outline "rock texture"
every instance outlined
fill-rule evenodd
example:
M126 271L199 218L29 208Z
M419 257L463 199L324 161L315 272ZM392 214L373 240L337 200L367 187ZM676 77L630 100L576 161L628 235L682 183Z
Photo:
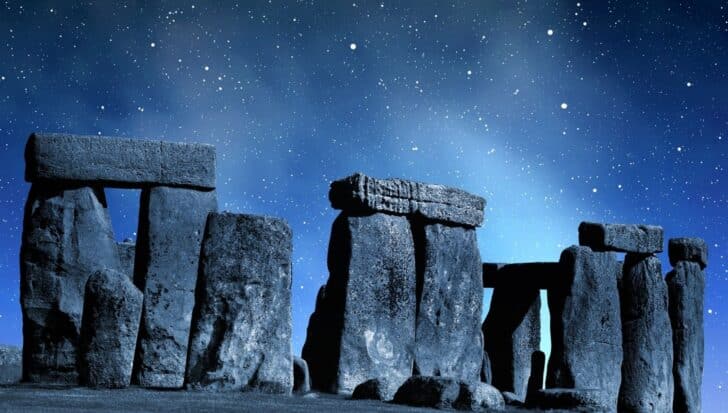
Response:
M293 362L291 352L291 273L292 233L289 226L282 220L270 217L227 213L211 213L208 218L201 255L200 271L190 343L187 376L187 384L194 388L244 390L262 390L268 392L290 394L293 387Z
M418 258L418 296L415 341L415 361L414 374L430 376L444 376L467 381L479 381L483 360L480 326L483 296L480 256L474 229L449 226L437 223L421 225L413 221L416 254Z
M79 373L80 383L89 387L123 388L130 384L133 364L143 300L143 295L133 284L126 274L108 269L94 273L88 280L85 289L85 297L81 332Z
M480 411L483 409L503 409L505 406L504 398L498 389L488 384L477 381L475 382L460 382L460 392L457 399L453 405L457 410L474 411Z
M30 136L26 148L26 168L25 177L28 182L64 181L69 182L90 182L97 185L128 187L145 187L149 185L177 186L212 189L215 187L215 147L210 145L178 143L137 139L35 133Z
M680 261L697 262L703 270L708 265L708 250L707 245L703 239L697 238L674 238L669 240L668 245L668 252L671 265L675 268Z
M579 245L590 247L594 251L605 251L628 252L644 254L648 254L662 252L664 235L662 227L657 226L643 225L607 224L600 223L582 222L579 227Z
M18 383L22 378L22 349L18 347L12 346L0 345L0 385Z
M419 215L432 220L468 226L478 226L483 222L484 199L461 190L440 185L422 183L398 179L378 179L357 173L349 177L332 182L329 197L333 208L355 213L362 213L383 212L401 215Z
M400 384L399 380L395 381L390 380L386 377L382 377L378 378L370 379L358 385L354 390L351 398L358 400L364 400L369 399L373 400L388 401L392 400Z
M548 300L551 317L552 352L549 360L546 384L546 388L604 389L608 402L605 408L616 412L618 394L621 378L620 366L623 360L619 296L617 282L621 272L621 266L612 252L594 252L588 247L571 246L561 254L562 278L559 283L548 291Z
M530 406L546 410L555 409L568 409L569 411L590 412L598 412L609 411L603 407L612 403L612 396L600 389L583 389L561 388L551 388L537 391Z
M117 242L117 246L120 260L120 268L122 272L128 276L130 280L134 279L135 252L136 246L131 239L127 239L122 242L118 243Z
M144 293L144 305L133 378L137 384L147 387L170 388L179 388L183 385L195 291L202 238L208 213L216 210L217 206L215 191L200 191L189 189L162 187L156 187L142 191L137 248L135 283Z
M628 253L625 258L620 288L623 344L622 382L619 395L618 410L628 412L667 412L671 410L673 401L673 378L672 373L673 359L672 334L668 312L668 300L667 287L663 279L660 262L657 257Z
M443 377L421 376L412 376L404 382L394 395L393 403L422 407L427 407L439 409L452 409L460 394L460 382L452 378Z
M311 391L311 383L309 371L308 366L305 360L297 356L293 356L293 393L303 394L307 393Z
M21 273L20 298L23 315L23 373L25 381L38 382L76 383L78 379L77 364L79 338L83 308L84 287L89 276L99 269L119 269L119 260L103 190L87 187L65 188L35 184L31 189L26 206L20 264Z
M372 378L387 377L394 381L404 382L412 373L415 336L416 278L413 240L409 222L406 217L379 214L356 216L343 212L334 222L329 245L328 264L330 275L327 283L318 296L316 309L310 320L302 355L308 363L314 388L326 392L350 394L358 384Z
M694 413L701 412L701 389L704 364L704 322L703 318L704 302L705 277L699 263L686 261L678 261L673 269L667 276L667 282L669 297L669 312L672 328L672 332L674 356L673 373L674 379L674 412Z
M484 348L491 362L492 384L502 391L514 392L522 401L526 397L533 353L539 350L540 342L540 310L541 306L540 289L524 281L533 277L535 266L513 265L504 265L499 271L501 281L497 283L492 296L490 308L482 327L485 344Z

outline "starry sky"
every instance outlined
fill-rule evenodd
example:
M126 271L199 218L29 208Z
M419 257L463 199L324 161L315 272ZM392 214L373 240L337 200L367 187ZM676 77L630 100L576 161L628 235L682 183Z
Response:
M358 170L376 177L400 177L461 187L488 200L485 225L477 230L483 260L497 262L556 261L562 249L577 242L577 226L583 220L664 225L666 237L701 236L711 246L705 296L706 364L704 379L704 411L717 411L728 399L728 358L723 345L728 336L728 226L726 220L728 168L728 4L723 1L337 1L247 1L228 2L60 1L4 1L0 8L0 246L0 343L22 344L18 261L23 207L29 186L23 179L23 147L30 132L40 131L150 138L216 144L218 153L218 191L221 210L283 216L294 230L293 349L299 353L317 290L327 277L325 258L331 224L336 215L326 200L329 182ZM136 237L139 191L108 189L107 197L117 239ZM671 269L665 253L661 254L664 273Z

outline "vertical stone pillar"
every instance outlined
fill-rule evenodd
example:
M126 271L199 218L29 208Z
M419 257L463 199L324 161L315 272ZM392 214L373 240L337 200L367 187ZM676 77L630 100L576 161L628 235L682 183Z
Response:
M59 184L33 184L26 204L20 264L21 276L20 298L23 315L23 379L32 382L78 383L78 349L86 280L97 270L107 269L118 269L120 265L103 189L90 187L65 187Z
M134 369L134 381L141 386L157 388L181 388L184 380L191 320L194 303L194 294L198 273L198 265L204 228L208 214L217 210L216 192L157 186L142 190L135 268L135 283L144 294L144 304Z

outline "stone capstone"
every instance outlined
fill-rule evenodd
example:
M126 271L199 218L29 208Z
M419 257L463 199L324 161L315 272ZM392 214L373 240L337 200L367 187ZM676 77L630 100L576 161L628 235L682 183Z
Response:
M671 265L676 268L678 262L684 261L697 262L703 270L708 264L708 250L706 242L702 239L698 238L673 238L668 241L668 253Z
M280 219L262 216L226 213L211 213L208 218L202 249L200 269L190 343L187 376L187 384L190 388L244 390L290 394L293 387L293 362L291 352L291 276L292 232L287 223Z
M137 247L135 283L144 294L144 304L134 371L134 382L144 387L161 388L181 388L184 382L192 313L195 300L195 289L197 281L202 240L208 213L217 210L216 191L202 191L181 188L155 187L142 191Z
M602 223L582 222L579 226L579 245L590 247L595 252L613 251L618 252L629 252L643 254L649 254L662 252L664 233L662 227L645 225L606 224Z
M406 217L378 214L358 216L344 212L334 221L329 245L328 264L330 275L326 286L318 295L316 308L310 320L302 355L309 365L313 387L318 390L334 393L351 394L356 386L370 378L387 377L394 382L403 383L412 373L415 337L416 285L415 258L413 240L410 224Z
M127 387L130 383L143 300L143 295L134 285L127 275L114 270L108 269L94 273L88 280L85 289L84 309L81 332L79 374L80 384L91 387L118 388Z
M668 300L667 287L663 279L660 262L657 257L628 253L625 257L620 287L623 346L622 381L619 395L618 410L633 412L668 412L672 409L673 397L673 378L672 373L673 359L672 334L668 310Z
M427 184L399 179L380 179L369 177L359 172L346 178L332 182L329 197L333 208L357 214L377 212L382 212L400 215L419 215L427 219L472 227L478 226L483 222L485 200L462 190L434 184Z
M674 356L673 372L674 380L674 412L695 413L701 412L701 389L704 364L704 303L705 277L699 263L687 261L679 261L671 272L666 276L669 298L669 312L672 328L672 337Z
M309 371L308 366L305 360L297 356L293 356L293 393L303 394L311 391L311 383Z
M96 185L143 188L152 185L160 185L211 189L215 189L215 165L216 155L214 146L201 144L176 143L138 139L36 133L31 135L26 146L26 166L25 179L29 182L57 182L92 183Z
M95 271L107 269L119 269L119 258L103 190L89 187L64 188L53 185L33 184L26 204L20 263L21 276L20 289L20 301L23 314L23 360L24 380L32 382L78 383L78 349L86 281Z

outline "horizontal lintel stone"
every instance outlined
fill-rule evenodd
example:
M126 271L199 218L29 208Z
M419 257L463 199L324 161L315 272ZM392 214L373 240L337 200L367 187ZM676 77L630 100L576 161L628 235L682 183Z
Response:
M679 261L688 261L698 263L703 270L708 264L708 248L706 242L700 238L673 238L668 241L668 253L670 262L673 267L675 267Z
M558 279L558 275L560 271L560 264L557 262L530 262L526 263L515 263L511 264L491 263L483 263L483 288L494 288L500 285L521 285L525 288L532 287L540 289L548 289L554 280Z
M604 251L625 252L644 254L649 254L662 252L663 248L664 230L659 226L630 224L608 224L602 223L582 222L579 227L579 245L590 247L593 251L606 252Z
M473 227L481 225L484 215L485 199L462 190L441 185L422 183L400 179L379 179L370 177L360 173L332 182L329 194L329 198L333 208L355 213L381 212L399 215L419 215L432 220Z
M98 136L84 136L65 134L56 134L34 133L29 138L25 151L26 165L25 179L29 182L54 182L59 181L74 182L91 182L108 186L127 187L142 187L156 185L210 189L215 189L215 172L216 152L214 146L205 144L178 143L127 138L114 138Z

